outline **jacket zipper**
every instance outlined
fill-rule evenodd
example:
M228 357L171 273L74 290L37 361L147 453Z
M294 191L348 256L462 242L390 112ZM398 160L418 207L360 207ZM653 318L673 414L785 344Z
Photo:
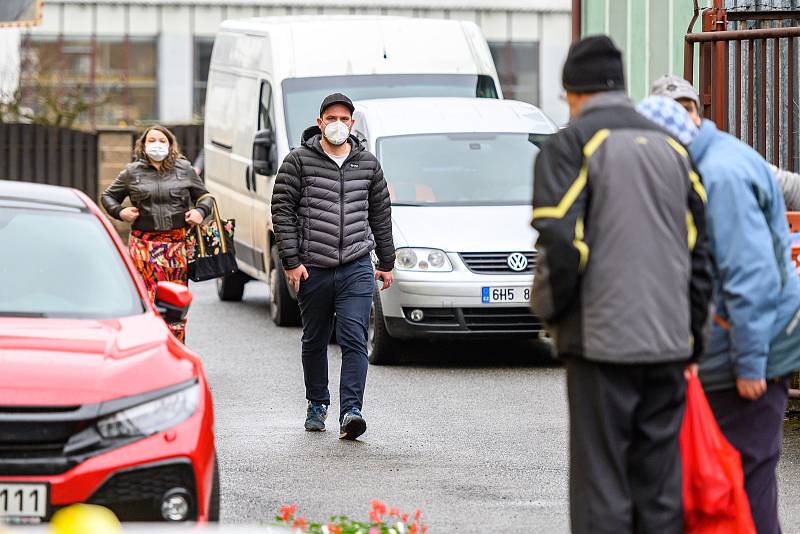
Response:
M339 251L339 264L342 265L343 255L343 245L344 223L344 172L342 167L339 171L340 177L340 228Z

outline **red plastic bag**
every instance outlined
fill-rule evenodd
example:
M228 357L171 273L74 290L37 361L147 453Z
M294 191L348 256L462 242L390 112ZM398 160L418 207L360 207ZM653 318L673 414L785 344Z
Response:
M685 534L755 534L755 529L747 496L744 489L744 477L739 452L730 445L718 427L699 380L695 374L687 383L686 411L680 434L683 479L684 529Z

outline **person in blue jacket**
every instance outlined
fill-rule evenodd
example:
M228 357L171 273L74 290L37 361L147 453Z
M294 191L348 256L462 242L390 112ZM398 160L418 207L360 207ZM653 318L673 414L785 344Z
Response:
M686 146L700 173L707 193L707 227L713 261L712 270L715 288L713 318L706 350L699 363L699 374L719 427L730 442L741 454L747 493L758 534L779 534L776 469L780 454L784 414L787 406L789 374L800 366L800 280L790 255L789 232L781 190L767 162L752 148L729 134L719 131L713 122L691 115L680 102L666 96L651 96L638 105L639 111L666 129ZM684 80L675 90L679 93L695 90Z

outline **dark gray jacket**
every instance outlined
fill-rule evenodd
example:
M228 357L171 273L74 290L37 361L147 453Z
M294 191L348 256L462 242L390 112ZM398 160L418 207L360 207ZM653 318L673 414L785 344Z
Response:
M617 363L654 363L686 360L702 354L709 299L712 291L708 241L705 225L705 192L686 149L655 125L636 112L630 100L623 93L603 93L590 99L579 116L545 143L535 165L533 225L539 233L537 248L539 253L534 282L533 307L554 334L559 354L580 356L590 360Z
M320 143L321 135L318 127L311 127L304 132L302 145L289 153L284 160L277 175L271 204L273 225L284 269L291 269L301 265L328 268L335 267L358 259L374 250L378 258L378 270L392 271L395 258L389 192L379 163L375 156L363 148L355 137L350 136L351 152L341 168L323 150Z
M168 231L186 226L185 212L195 207L198 198L208 192L188 160L181 158L176 160L174 168L161 176L147 161L138 160L127 165L110 186L102 194L101 203L110 216L121 220L120 213L123 208L122 203L126 197L130 197L132 205L139 209L140 216L132 223L133 230L148 231ZM205 217L212 212L213 200L209 197L202 200L196 207Z

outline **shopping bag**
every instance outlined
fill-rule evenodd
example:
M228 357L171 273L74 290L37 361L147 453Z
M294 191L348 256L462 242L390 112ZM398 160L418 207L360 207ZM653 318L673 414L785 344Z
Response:
M684 533L689 534L755 534L755 529L745 489L740 453L730 445L719 428L707 400L698 377L694 374L687 382L686 410L680 434L680 444L682 461L684 517Z
M236 222L232 219L221 219L217 203L214 198L213 211L210 222L197 225L188 233L186 241L187 247L188 275L190 279L197 282L226 276L238 272L235 255L233 238ZM209 193L198 198L197 203L207 197L213 198Z

